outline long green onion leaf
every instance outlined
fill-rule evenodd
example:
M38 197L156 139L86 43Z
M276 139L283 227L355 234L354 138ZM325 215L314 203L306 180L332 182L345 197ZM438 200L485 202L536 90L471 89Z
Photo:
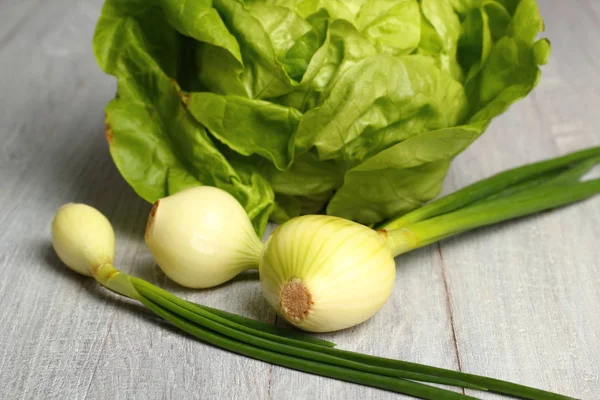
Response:
M271 350L285 351L289 355L291 350L294 349L293 355L332 364L388 376L404 377L425 382L445 384L478 390L487 390L524 399L557 400L572 399L569 397L525 386L481 376L408 362L378 357L331 348L321 346L288 338L278 338L268 333L258 333L261 340L260 345L266 346ZM211 320L219 325L231 328L235 328L236 324L219 319L216 315L207 315L205 310L195 304L184 300L145 281L131 276L132 284L141 294L177 315L196 324L201 324L209 329L215 329L215 324L207 325L207 320ZM340 359L363 363L363 365L340 363ZM228 334L239 340L237 335L242 331L232 332L236 329L230 329ZM334 359L321 357L322 353L336 357ZM303 349L314 350L311 352L299 352ZM258 341L252 340L252 345L258 345ZM320 358L314 358L316 352ZM381 368L374 369L367 366ZM416 375L407 375L412 372ZM279 347L283 344L285 348Z
M363 385L387 390L427 400L451 400L476 399L476 398L447 390L403 379L394 378L331 365L279 353L243 343L202 327L164 308L143 296L137 299L153 313L200 340L230 351L270 363L314 374Z
M271 333L275 335L310 343L326 347L336 347L335 343L297 332L291 329L281 328L267 323L217 309L194 303L190 303L215 315L249 328L267 333Z
M539 177L510 187L486 198L478 201L472 204L479 204L485 202L515 195L537 187L570 184L578 182L582 177L600 162L600 157L596 157L594 158L586 159L566 169L549 172L544 174Z
M473 397L417 382L416 381L434 383L441 382L461 387L483 389L524 399L557 400L569 400L569 397L494 379L407 362L376 357L340 350L286 337L281 337L268 332L256 334L255 330L214 314L140 279L125 274L118 270L111 264L103 264L93 271L95 279L105 287L119 294L139 301L157 315L200 340L221 348L277 365L328 377L393 391L424 399L473 399Z
M510 194L542 184L570 170L580 168L582 163L589 169L598 162L600 155L600 146L568 154L564 156L527 165L509 170L498 174L470 185L449 195L445 196L403 216L384 224L380 228L389 230L403 227L457 210L464 207L493 196L498 197L499 193L505 191L501 196Z
M443 384L479 390L486 390L482 386L470 384L459 380L434 376L391 368L380 367L372 364L358 362L345 358L337 357L323 351L321 346L308 344L285 338L278 338L260 331L249 333L243 330L236 330L231 321L215 319L209 315L203 310L172 295L168 296L163 296L156 287L146 282L136 279L132 282L140 294L173 313L187 320L195 323L203 327L248 344L285 354L291 355L311 360L391 377L408 379L425 382Z
M578 201L583 200L593 195L600 193L600 179L569 184L557 184L545 185L524 191L511 196L490 200L453 212L429 219L409 226L403 229L410 231L415 240L410 249L404 249L397 254L430 244L451 236L476 228L555 208ZM387 233L390 235L407 233L393 230Z

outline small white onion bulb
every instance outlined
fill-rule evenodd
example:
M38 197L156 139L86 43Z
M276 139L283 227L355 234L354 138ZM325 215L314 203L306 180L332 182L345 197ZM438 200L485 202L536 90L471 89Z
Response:
M115 252L115 237L113 229L110 223L104 215L94 208L84 204L68 203L59 208L52 223L52 244L60 260L74 271L87 276L94 276L93 270L105 264L112 264Z
M169 278L183 286L191 288L206 288L222 284L244 271L257 268L262 246L244 209L236 199L224 190L208 186L201 186L184 190L159 200L155 203L149 217L146 229L145 240L158 265Z
M321 332L341 330L358 324L372 317L384 304L391 294L395 278L395 261L384 237L368 227L337 217L318 215L308 215L295 218L278 227L268 240L260 261L259 271L263 292L269 304L291 324L306 331Z

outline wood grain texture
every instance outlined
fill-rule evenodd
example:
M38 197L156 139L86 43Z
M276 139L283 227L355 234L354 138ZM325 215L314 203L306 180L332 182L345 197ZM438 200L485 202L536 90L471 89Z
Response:
M483 229L443 242L438 246L443 256L461 365L464 370L543 388L580 398L595 399L600 391L600 246L600 201L596 198L580 204L534 217ZM594 111L600 103L597 73L600 32L599 15L590 12L591 7L600 11L599 2L589 1L566 2L558 1L539 1L547 28L546 34L554 46L550 64L545 67L542 82L530 97L522 101L494 123L489 132L457 159L447 183L449 191L512 166L600 144L598 126L600 115ZM495 399L501 396L483 395L483 399Z
M115 81L99 72L91 52L91 38L102 0L1 0L0 12L0 235L0 399L384 399L401 397L386 392L303 374L230 354L189 339L135 305L64 269L49 246L49 225L56 207L68 201L86 202L100 209L113 221L118 237L117 263L125 269L189 299L271 322L276 319L263 300L254 274L245 275L222 287L205 291L187 291L168 281L155 266L141 239L148 208L123 181L110 160L103 136L103 108L114 94ZM343 348L493 376L592 400L600 391L600 200L594 199L561 210L467 234L399 258L395 293L380 313L366 323L338 334L323 335ZM553 46L553 55L537 90L492 124L488 132L454 162L445 186L447 192L507 168L600 143L600 82L600 2L593 0L539 0ZM498 396L477 393L486 400Z

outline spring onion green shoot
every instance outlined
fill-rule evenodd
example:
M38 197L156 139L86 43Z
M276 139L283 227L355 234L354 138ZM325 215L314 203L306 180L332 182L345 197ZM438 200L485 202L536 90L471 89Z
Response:
M423 399L439 400L476 399L473 397L428 384L441 384L475 390L489 391L524 399L563 400L572 398L533 388L485 377L397 360L377 357L335 349L332 343L297 334L289 334L284 330L242 317L186 301L145 281L129 275L114 267L114 232L105 217L92 207L79 204L68 204L59 209L52 225L52 244L62 261L71 269L82 274L94 277L96 281L110 290L139 302L156 315L199 340L225 350L288 368L404 394Z

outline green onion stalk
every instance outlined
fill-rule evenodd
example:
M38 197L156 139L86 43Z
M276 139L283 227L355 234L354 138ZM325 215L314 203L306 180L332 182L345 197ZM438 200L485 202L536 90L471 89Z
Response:
M490 178L480 181L384 224L380 228L388 240L388 245L393 255L396 256L464 232L473 229L549 210L582 200L600 193L600 179L581 181L581 178L600 162L600 146L577 152L561 157L528 165L500 173Z
M336 349L333 343L247 318L187 301L146 281L129 275L118 270L111 263L105 263L94 270L93 275L98 282L112 291L138 301L156 315L197 339L222 349L280 366L340 380L391 391L419 398L436 400L465 399L477 398L427 384L431 383L481 391L489 391L524 399L573 399L565 396L525 386L481 376L408 362Z
M189 189L162 200L152 210L146 233L146 240L162 269L169 275L182 279L187 273L206 274L210 283L234 276L236 269L258 268L265 297L275 310L294 326L311 331L331 331L360 323L375 313L389 296L395 275L395 256L465 231L580 201L600 192L600 179L581 181L582 177L600 161L600 148L594 148L510 170L474 184L391 221L375 230L350 221L328 216L305 216L296 218L278 227L263 246L256 238L241 206L216 188ZM378 357L336 349L333 343L184 300L141 279L129 275L114 268L115 235L108 220L96 210L83 204L67 204L59 209L52 226L52 241L59 258L70 268L79 273L90 276L112 291L141 303L153 313L199 340L232 352L284 367L426 399L453 399L476 398L429 384L439 384L474 390L488 391L523 399L571 399L566 396L486 377L398 360ZM195 269L188 265L200 259L206 262ZM221 229L225 217L227 230ZM245 219L234 219L243 214Z

